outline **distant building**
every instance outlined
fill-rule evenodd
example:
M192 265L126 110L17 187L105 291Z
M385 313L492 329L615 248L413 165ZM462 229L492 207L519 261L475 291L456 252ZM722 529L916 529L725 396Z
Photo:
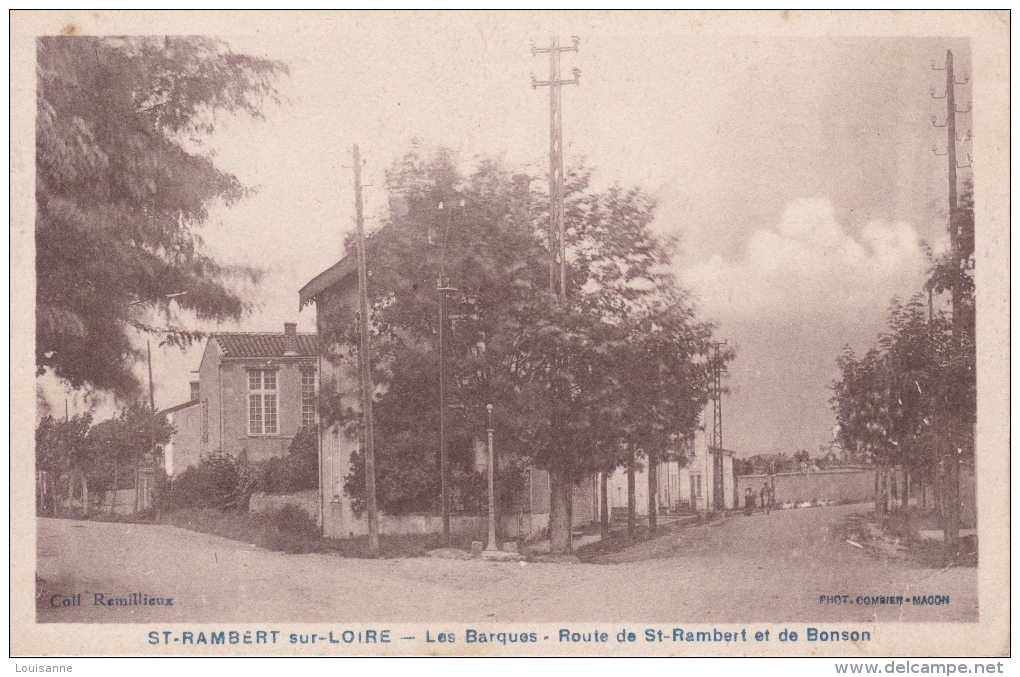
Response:
M698 431L685 455L687 461L683 464L675 460L659 461L656 470L656 504L661 512L694 512L732 510L737 504L734 492L735 484L733 469L734 452L730 450L716 450L710 447L703 431ZM615 510L618 515L627 509L628 501L628 481L626 469L619 468L609 476L607 490L610 515ZM647 460L635 474L636 514L643 516L648 514L648 479Z
M284 455L295 435L304 427L314 426L316 422L317 362L317 340L315 334L297 333L295 323L285 323L283 333L218 333L210 335L198 371L198 380L191 383L191 401L163 410L177 430L164 450L167 471L172 477L198 463L201 457L217 451L236 456L243 452L253 462Z

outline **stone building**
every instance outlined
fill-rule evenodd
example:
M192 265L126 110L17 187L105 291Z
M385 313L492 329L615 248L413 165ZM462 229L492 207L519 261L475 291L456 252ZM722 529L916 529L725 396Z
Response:
M316 425L317 359L317 340L315 334L297 333L295 323L285 323L283 333L217 333L211 335L206 345L198 371L198 380L193 382L190 401L164 410L177 430L164 451L168 473L173 476L198 463L201 457L217 451L236 456L243 452L253 462L286 454L295 435L303 428Z

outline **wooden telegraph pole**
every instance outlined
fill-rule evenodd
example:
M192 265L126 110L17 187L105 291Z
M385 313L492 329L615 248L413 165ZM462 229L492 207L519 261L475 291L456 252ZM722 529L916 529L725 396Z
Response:
M548 85L550 93L550 161L549 180L550 202L549 242L550 258L550 292L557 294L557 300L561 308L565 307L567 295L564 222L564 184L561 99L563 85L579 85L580 68L572 68L573 80L560 79L560 55L564 52L577 52L581 38L572 36L572 47L561 47L558 36L553 36L547 48L531 48L533 56L545 53L549 54L549 81L538 81L533 74L531 80L533 89ZM569 465L564 469L550 469L551 502L566 501L566 551L572 550L572 492L573 470ZM551 508L550 532L554 531L552 520L558 511ZM553 429L558 428L560 424L553 415ZM556 539L551 536L554 549Z
M363 210L361 174L361 159L358 146L354 144L353 150L358 258L360 317L359 379L361 387L361 399L363 415L366 487L369 551L370 556L378 556L380 549L379 542L374 455L373 386L371 372L369 330L369 310L367 286L367 270Z
M949 211L948 228L950 237L951 259L957 269L951 280L951 300L952 332L954 348L961 349L963 341L963 315L964 311L963 294L959 278L970 254L963 254L960 241L961 218L958 201L957 169L971 166L958 166L956 145L958 141L956 125L957 113L966 113L970 109L960 110L956 106L955 85L967 83L965 78L961 83L955 80L953 54L951 50L947 50L944 70L946 91L943 97L938 97L932 92L933 98L944 98L946 102L946 123L937 127L946 127L947 135L948 193ZM961 397L951 395L947 399L942 418L942 458L946 463L946 475L943 490L945 507L944 516L944 535L946 544L954 554L959 549L960 495L959 487L960 461L958 447L960 443L958 435L965 423L959 409ZM953 390L961 390L965 384L953 384ZM941 70L932 63L933 70Z

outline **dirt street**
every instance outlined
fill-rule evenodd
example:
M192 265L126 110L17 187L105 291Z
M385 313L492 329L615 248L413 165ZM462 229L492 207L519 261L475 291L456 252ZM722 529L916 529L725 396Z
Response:
M830 527L842 518L867 506L833 506L736 517L674 533L615 555L616 564L498 563L427 558L380 560L345 559L329 555L291 555L260 550L243 543L172 527L38 519L38 574L42 580L37 606L39 622L245 621L450 622L517 621L691 622L884 620L923 621L977 621L977 570L972 568L926 569L907 563L881 560L830 535ZM934 606L820 602L821 595L878 596L947 595L949 604ZM141 593L151 598L173 598L173 605L96 606L96 592L106 600Z

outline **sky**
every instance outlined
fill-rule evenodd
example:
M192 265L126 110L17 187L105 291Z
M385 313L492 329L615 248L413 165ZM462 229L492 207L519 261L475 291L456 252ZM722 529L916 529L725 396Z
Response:
M530 15L348 15L282 26L267 22L218 33L235 51L280 60L291 70L278 84L284 101L266 108L264 121L225 118L201 148L255 192L232 208L216 206L201 234L214 258L263 267L267 276L248 292L253 311L238 325L220 325L222 331L282 331L283 322L297 321L301 331L314 331L314 308L298 309L298 289L342 256L342 240L353 226L352 144L361 148L369 229L386 217L383 170L409 149L413 139L454 149L466 166L478 155L500 156L509 167L543 179L548 165L548 89L531 89L530 74L548 78L548 56L530 54L530 43L547 44L551 33L580 36L579 52L562 55L564 78L575 65L582 70L580 86L563 88L565 163L585 162L596 169L595 184L637 185L658 198L655 230L679 237L681 250L674 263L676 275L698 297L701 316L717 323L717 337L735 349L724 401L724 445L742 456L806 449L814 454L831 438L834 424L829 389L843 345L865 350L881 331L890 300L920 291L927 262L923 246L946 247L947 187L945 150L945 130L933 128L931 118L945 119L945 102L930 97L944 91L944 73L931 70L953 48L958 74L969 75L970 44L962 38L795 38L771 15L757 34L736 26L704 31L682 15ZM156 348L153 357L158 408L185 402L201 352ZM970 84L956 91L961 109L969 101ZM959 115L960 136L971 126L970 114ZM958 144L962 164L971 150L967 141Z

